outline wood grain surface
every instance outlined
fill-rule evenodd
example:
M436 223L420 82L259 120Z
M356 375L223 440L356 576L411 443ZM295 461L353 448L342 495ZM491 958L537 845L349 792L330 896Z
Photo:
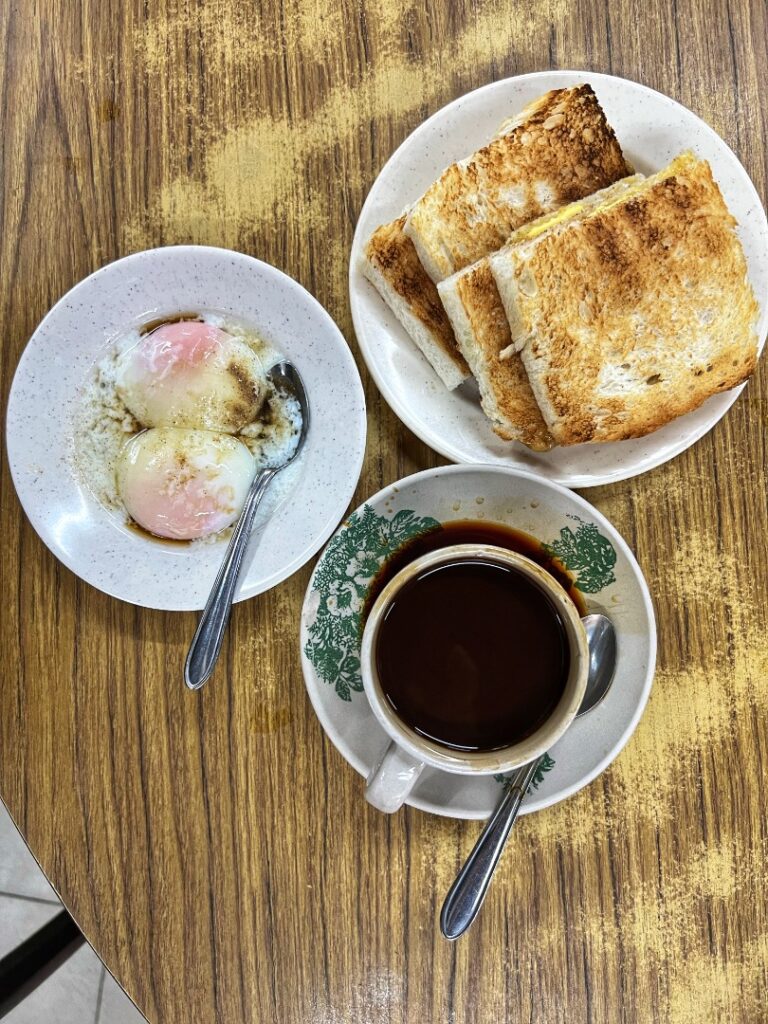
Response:
M107 965L151 1022L321 1024L513 1022L736 1022L767 1021L768 727L768 547L766 539L766 365L735 407L703 441L665 467L587 496L623 531L647 575L658 613L661 657L651 702L634 739L609 771L567 803L521 821L481 917L464 940L451 946L440 938L436 920L444 894L479 827L408 810L387 818L364 804L362 781L325 738L306 697L298 657L298 616L311 565L268 594L236 607L221 668L213 683L195 696L184 689L179 672L196 617L141 610L99 594L57 563L26 522L2 465L2 672L0 676L0 792L46 873ZM394 148L429 114L467 90L501 77L553 67L586 68L631 77L677 98L707 120L734 148L765 198L767 16L761 0L697 3L685 0L550 2L299 0L8 0L0 5L1 111L0 312L4 401L20 352L41 316L72 284L107 261L144 247L193 241L242 249L282 268L313 292L339 323L359 361L369 408L368 452L355 503L397 477L441 461L397 422L365 371L355 343L347 300L347 260L355 221L370 184Z

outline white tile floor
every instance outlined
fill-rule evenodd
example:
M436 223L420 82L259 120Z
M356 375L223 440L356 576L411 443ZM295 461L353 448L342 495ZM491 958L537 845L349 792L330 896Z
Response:
M107 972L91 948L85 944L3 1020L10 1024L86 1024L144 1024L144 1018ZM0 801L0 958L12 949L56 914L60 904L15 827L4 806Z

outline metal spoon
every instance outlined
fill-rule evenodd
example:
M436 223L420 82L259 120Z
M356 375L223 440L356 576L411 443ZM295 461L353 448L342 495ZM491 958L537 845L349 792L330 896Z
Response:
M190 647L185 664L184 674L186 685L193 690L201 688L212 674L219 656L247 546L250 538L257 509L272 479L296 459L304 444L309 427L309 405L305 389L299 373L291 363L282 361L272 366L267 374L268 381L281 393L298 401L301 410L302 422L298 442L290 455L282 464L263 467L256 472L220 568Z
M469 928L480 908L523 799L544 756L518 769L510 779L504 794L448 893L441 911L440 924L442 933L447 939L455 940ZM589 667L586 691L576 717L580 717L595 707L607 693L613 679L616 662L616 637L612 622L604 615L592 614L581 619L585 628L589 650Z

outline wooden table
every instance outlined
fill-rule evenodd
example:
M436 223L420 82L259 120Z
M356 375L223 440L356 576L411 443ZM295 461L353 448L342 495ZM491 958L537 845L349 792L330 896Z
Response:
M322 1024L512 1022L735 1022L753 1024L766 1019L768 928L764 888L768 868L767 725L766 365L736 406L706 438L675 461L638 479L588 493L628 539L648 576L660 623L660 665L647 713L626 751L597 782L555 809L522 820L482 914L469 936L453 946L440 939L436 920L444 893L479 829L409 810L387 818L364 804L361 781L325 738L306 698L298 657L298 613L311 568L235 611L220 675L197 696L183 689L179 670L196 617L139 610L97 593L57 563L34 534L16 503L5 461L2 470L2 675L0 679L0 792L48 876L109 968L152 1022ZM347 300L347 259L357 213L377 172L395 147L426 116L462 92L501 77L551 67L580 67L632 77L679 99L707 120L735 149L765 197L767 9L759 2L524 2L355 0L247 3L183 0L9 0L0 6L2 191L0 316L4 397L21 350L40 317L72 284L107 261L140 248L182 242L222 245L258 255L300 280L333 314L357 355ZM396 421L359 361L369 404L368 450L357 501L397 477L440 461Z

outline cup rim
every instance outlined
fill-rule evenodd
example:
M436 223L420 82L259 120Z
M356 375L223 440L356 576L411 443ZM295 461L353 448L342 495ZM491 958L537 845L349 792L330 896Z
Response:
M363 685L370 707L379 723L393 741L417 759L437 768L460 774L491 774L505 772L530 762L540 756L560 738L575 718L585 692L589 665L589 655L585 631L577 608L560 584L544 569L530 558L508 549L489 544L472 543L452 545L426 553L404 566L385 586L370 609L361 638L360 660ZM378 677L373 655L380 625L393 598L409 580L423 570L459 558L470 560L488 559L513 567L533 580L554 603L563 616L571 656L569 673L563 695L551 714L530 736L499 750L459 752L421 736L399 717L384 696Z

